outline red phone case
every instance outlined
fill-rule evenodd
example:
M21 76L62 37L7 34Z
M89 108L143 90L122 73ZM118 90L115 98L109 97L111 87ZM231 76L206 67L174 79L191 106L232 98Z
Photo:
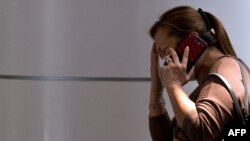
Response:
M190 70L202 54L205 50L207 47L207 43L201 38L200 38L196 32L191 32L180 42L176 49L176 51L179 57L180 61L181 61L184 51L187 46L189 46L189 55L188 59L187 72L191 71Z

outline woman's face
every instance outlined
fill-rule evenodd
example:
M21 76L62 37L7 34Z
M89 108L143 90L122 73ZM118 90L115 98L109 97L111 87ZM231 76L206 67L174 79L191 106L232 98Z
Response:
M161 27L156 31L154 39L156 47L156 51L162 59L165 55L166 57L169 53L167 49L170 48L170 47L175 49L177 45L177 38L174 36L170 36L169 33L169 29L165 27Z

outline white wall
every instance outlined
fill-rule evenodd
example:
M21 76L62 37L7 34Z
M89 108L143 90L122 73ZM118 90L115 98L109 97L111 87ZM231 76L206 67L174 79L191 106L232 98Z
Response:
M149 28L162 13L174 6L187 4L196 8L200 7L218 16L222 21L226 28L238 54L250 66L250 60L246 53L250 51L248 47L249 27L250 2L242 0L237 1L215 0L206 1L200 0L153 0L128 0L124 1L108 0L0 0L0 74L11 75L64 76L71 76L90 77L94 76L121 77L149 77L149 57L152 41L148 35ZM71 81L54 81L12 80L0 79L0 141L80 141L121 141L150 140L147 117L148 111L149 82ZM184 89L188 92L192 91L197 83L189 83ZM171 115L173 115L169 102L167 106Z

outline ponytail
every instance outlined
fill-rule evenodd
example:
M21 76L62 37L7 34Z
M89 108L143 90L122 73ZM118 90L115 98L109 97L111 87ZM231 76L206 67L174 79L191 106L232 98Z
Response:
M227 55L231 55L235 57L237 57L235 50L234 50L227 33L224 28L221 22L213 15L211 13L205 12L205 13L209 20L212 25L212 29L213 28L215 32L215 36L217 43L217 48L223 53Z

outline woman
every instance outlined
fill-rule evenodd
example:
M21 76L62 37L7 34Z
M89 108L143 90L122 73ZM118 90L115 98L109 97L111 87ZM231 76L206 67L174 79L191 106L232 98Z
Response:
M158 21L154 24L150 30L150 35L154 40L151 55L151 85L149 111L149 124L151 136L154 141L164 141L176 139L182 140L203 141L213 141L222 140L226 129L228 125L233 124L236 119L234 104L232 99L229 93L221 81L215 78L204 80L208 74L215 72L221 74L230 83L240 105L241 109L245 109L243 100L244 90L242 83L242 77L239 65L236 60L236 54L231 44L227 34L220 21L213 15L207 12L203 12L201 9L197 10L187 6L181 6L172 9L163 14ZM180 41L191 32L195 32L208 43L208 47L198 60L190 71L186 72L189 51L189 47L186 47L181 61L176 54L175 49ZM165 87L173 108L175 118L171 120L165 108L165 104L163 96L163 90ZM188 97L181 87L190 80L197 80L199 85L189 97ZM249 82L247 87L250 88L250 75L249 70L246 65L242 63L246 78ZM159 68L159 57L169 61L163 68Z

